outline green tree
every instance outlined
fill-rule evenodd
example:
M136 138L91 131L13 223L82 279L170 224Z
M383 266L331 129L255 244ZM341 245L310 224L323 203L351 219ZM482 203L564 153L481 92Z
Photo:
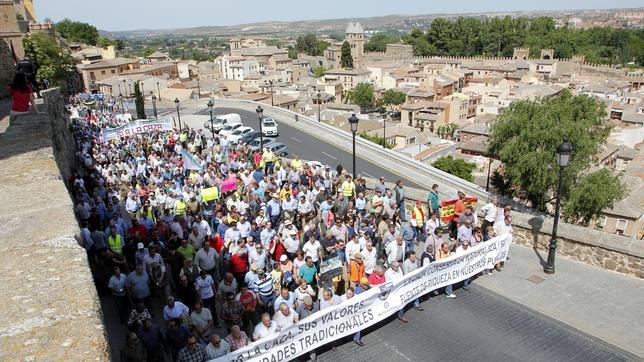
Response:
M99 34L97 28L87 23L72 21L68 19L65 19L55 25L55 29L62 37L71 42L79 42L91 45L96 45L99 37Z
M465 161L461 159L455 159L451 156L442 157L438 158L433 164L434 167L470 182L474 182L474 178L471 172L477 167L473 164Z
M140 89L139 82L134 82L134 89L135 105L138 119L146 119L144 98L142 93Z
M395 89L387 89L383 94L380 100L380 104L385 107L389 107L389 110L392 111L394 107L400 105L404 103L406 99L406 95L404 92L398 91Z
M25 51L25 55L38 64L39 68L36 76L41 79L45 78L49 80L52 85L66 85L65 78L68 73L75 71L75 61L68 53L64 52L54 37L46 33L34 33L24 38L23 43Z
M152 47L146 47L143 51L143 56L146 57L152 54L156 51L156 48Z
M102 48L106 48L110 46L110 45L114 45L117 43L111 39L104 37L99 37L97 41L97 46L101 47Z
M321 65L320 65L313 68L313 77L315 78L319 78L323 76L327 70L327 68Z
M349 92L348 97L349 102L358 105L363 109L370 107L374 104L374 88L372 84L366 83L359 83L354 89Z
M577 184L580 173L587 169L591 162L610 133L611 125L603 120L606 115L605 106L593 98L582 96L573 96L565 90L560 96L544 99L515 101L501 113L491 128L488 151L493 157L502 161L504 165L503 177L506 183L513 186L509 190L514 190L526 198L534 209L544 210L551 190L556 190L559 171L555 158L555 150L564 137L568 137L575 148L570 162L565 171L565 182L562 196L564 200L573 185Z
M318 52L318 42L317 37L313 34L305 34L307 35L300 36L296 39L296 43L295 48L300 52L306 53L306 54L311 56L315 56L319 55Z
M288 51L288 55L290 59L297 59L298 57L298 50L292 46L289 45L287 49Z
M384 144L385 148L389 149L393 149L393 144L385 143L385 139L376 135L369 135L369 134L365 132L361 132L359 135L360 137L368 140L381 146Z
M571 190L569 195L565 200L562 211L564 218L571 222L580 223L587 226L591 221L601 214L603 210L613 207L615 203L622 199L626 196L627 192L620 179L619 175L612 174L608 169L601 169L601 170L591 173L580 178L579 182Z
M387 44L399 43L400 37L396 35L383 33L377 33L369 39L369 41L365 43L364 47L364 51L373 52L382 52L386 51Z
M341 67L346 68L353 68L353 58L351 52L351 47L348 41L344 41L341 48L341 60L340 58Z

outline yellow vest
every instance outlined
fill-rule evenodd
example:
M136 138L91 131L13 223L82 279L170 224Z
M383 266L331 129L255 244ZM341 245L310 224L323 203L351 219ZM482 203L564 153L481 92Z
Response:
M180 138L180 140L182 143L187 141L187 134L183 133L181 133Z
M111 250L115 252L115 253L122 254L122 250L123 246L120 234L116 234L116 237L111 236L113 235L108 236L108 244Z
M264 152L262 158L265 163L272 162L274 161L274 156L273 152L269 150Z
M414 207L413 211L417 224L418 227L422 226L422 225L424 222L424 213L421 208L420 210L418 207Z
M355 187L355 185L352 181L350 182L345 181L342 185L343 193L345 197L349 197L353 196L353 192Z
M292 168L293 168L299 171L302 170L302 161L300 160L292 160L291 163Z
M177 200L175 204L175 215L178 216L183 216L186 212L186 207L187 209L186 203L180 200Z

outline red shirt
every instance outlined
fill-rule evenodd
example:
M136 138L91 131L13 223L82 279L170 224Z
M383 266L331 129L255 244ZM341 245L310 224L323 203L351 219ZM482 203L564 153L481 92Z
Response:
M137 224L139 225L133 226L129 229L128 234L129 236L133 236L137 234L138 233L142 240L143 241L147 241L148 237L148 233L144 226L141 224Z
M371 286L372 285L378 285L383 283L387 280L385 280L385 276L384 274L380 276L379 276L374 272L369 275L368 280Z
M243 257L236 253L231 256L231 258L229 262L230 269L232 273L245 273L247 269L248 263L245 254Z
M218 253L222 253L221 252L224 247L224 242L222 238L220 236L216 235L212 235L208 240L210 245L210 247L214 248Z
M464 213L465 207L463 200L459 199L454 203L454 212L456 215L460 215Z
M28 112L29 110L30 101L32 94L32 90L31 86L28 86L28 90L26 92L19 89L10 88L10 94L12 98L12 106L11 110L17 112Z

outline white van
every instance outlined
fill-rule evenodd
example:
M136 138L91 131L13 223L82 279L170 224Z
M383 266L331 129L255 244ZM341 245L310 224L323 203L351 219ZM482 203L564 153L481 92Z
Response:
M232 114L219 115L215 116L212 126L212 131L216 132L216 133L220 131L225 125L230 124L240 124L242 123L240 114L230 113ZM204 128L210 130L211 126L210 120L207 120L204 124Z

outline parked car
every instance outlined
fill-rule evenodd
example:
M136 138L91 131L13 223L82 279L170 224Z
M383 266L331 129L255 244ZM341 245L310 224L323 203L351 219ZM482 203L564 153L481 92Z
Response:
M214 120L212 124L212 130L211 125L210 119L204 122L204 128L212 131L216 133L222 130L223 127L228 124L240 124L242 123L240 114L230 113L232 114L219 115L214 117Z
M249 144L250 148L252 151L259 150L263 150L263 149L266 145L271 143L275 141L274 140L269 138L265 138L261 139L262 143L260 147L260 138L259 137L252 140Z
M260 132L256 130L252 130L254 131L245 134L241 137L240 138L238 142L240 144L248 144L252 141L260 138Z
M232 124L226 124L219 132L219 137L223 137L226 138L235 130L244 126L240 123L234 123Z
M284 156L288 155L288 151L287 146L280 142L271 142L264 147L266 147L270 149L273 153L279 156Z
M263 118L262 123L262 131L265 137L266 136L272 136L277 137L279 133L278 134L278 130L277 123L271 118Z
M238 128L230 134L227 138L230 143L235 144L239 143L240 138L245 135L253 131L254 130L250 127L243 126Z

